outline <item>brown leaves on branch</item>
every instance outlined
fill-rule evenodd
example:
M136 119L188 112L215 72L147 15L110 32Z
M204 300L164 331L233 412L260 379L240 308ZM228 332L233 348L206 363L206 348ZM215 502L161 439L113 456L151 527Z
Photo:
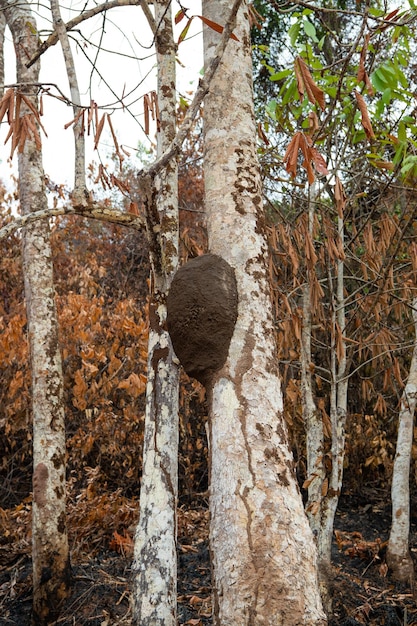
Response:
M339 177L340 176L336 176L335 183L335 196L336 206L339 218L343 219L344 210L346 205L347 199L345 191L342 183Z
M46 135L46 132L40 120L40 114L30 98L19 92L15 93L15 88L9 88L3 96L0 102L0 123L6 115L9 126L9 130L4 143L6 144L10 138L12 139L10 159L12 157L17 147L19 153L23 152L24 147L27 139L33 140L37 148L41 149L41 139L39 131L39 126ZM30 112L23 111L26 107Z
M358 83L364 82L366 88L369 95L374 95L374 90L368 75L365 68L365 61L368 48L368 44L371 36L369 33L365 35L364 42L361 52L360 57L357 76Z
M300 131L295 134L287 148L283 160L286 167L286 171L290 174L292 178L295 178L297 173L298 157L300 151L304 158L302 165L307 172L309 185L313 183L315 179L314 169L319 175L328 175L328 171L326 163L323 157L313 145L312 139L307 135Z
M354 92L359 109L361 113L361 122L368 140L375 139L375 135L372 126L367 108L365 101L362 95L357 91Z
M150 116L154 122L156 120L157 130L158 133L160 129L160 118L158 100L156 92L152 91L144 96L144 109L145 129L145 133L148 137L150 133Z
M94 139L94 150L98 149L99 143L106 121L112 137L116 155L120 162L120 166L121 166L125 157L122 153L123 148L120 147L113 126L111 119L111 115L108 113L103 113L100 120L98 116L98 106L96 102L91 100L90 106L80 108L76 115L71 121L64 125L64 129L68 129L70 126L79 124L80 128L80 133L84 134L87 128L87 136L93 133Z
M198 17L204 24L219 34L223 33L224 27L216 22L213 21L203 16L199 15L189 17L185 26L181 32L178 41L179 45L186 37L194 17ZM182 8L175 16L175 24L179 24L186 15L186 11ZM230 38L236 41L240 41L239 40L234 33L230 33Z
M324 93L313 80L311 73L303 59L298 56L295 60L295 64L294 64L297 83L297 88L300 98L303 99L305 94L307 95L309 101L313 104L318 104L323 111L325 108L325 104Z

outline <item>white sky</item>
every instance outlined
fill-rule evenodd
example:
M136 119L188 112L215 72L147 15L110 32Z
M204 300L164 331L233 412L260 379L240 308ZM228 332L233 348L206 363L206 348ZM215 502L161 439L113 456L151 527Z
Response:
M73 45L73 51L77 68L82 104L88 105L92 97L100 107L115 103L112 121L120 143L134 156L139 142L148 146L149 142L141 129L143 125L143 95L156 88L154 50L149 47L152 42L152 34L140 7L127 6L109 10L106 15L103 28L103 15L96 16L78 26L85 39L78 36L78 41L82 42L82 49ZM55 99L43 96L44 114L43 121L48 137L42 136L45 173L56 183L66 183L72 186L73 178L73 140L72 127L65 131L63 126L73 118L72 108ZM180 44L178 52L177 81L179 92L183 94L196 88L203 64L201 28L201 21L196 17L193 21L186 40ZM41 57L41 82L57 84L65 95L70 95L61 49L58 43ZM3 142L8 130L6 123L2 123L0 130L0 177L7 178L11 170L7 162L10 152L10 145ZM10 33L7 31L5 51L6 85L15 83L15 69L14 52ZM45 40L51 28L49 11L33 2L33 10L38 18L38 29ZM70 0L61 5L62 17L66 21L81 11L88 3ZM103 133L100 148L101 159L105 164L112 149L109 133ZM187 4L190 16L201 14L201 0L190 0ZM93 151L93 137L87 139L87 161L98 160L98 153ZM83 53L94 59L101 78L96 73L92 73L92 67ZM124 112L116 99L131 93L125 100L126 109ZM175 29L176 40L186 23L184 19ZM173 15L179 10L178 4L174 2ZM106 86L106 81L116 94L116 98Z

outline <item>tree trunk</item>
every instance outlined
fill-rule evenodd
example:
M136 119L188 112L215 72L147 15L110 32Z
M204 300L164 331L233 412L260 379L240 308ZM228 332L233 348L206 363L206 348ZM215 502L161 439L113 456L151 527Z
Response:
M332 273L329 260L328 278L332 304L331 326L330 369L331 380L330 399L331 438L331 467L327 487L323 491L323 497L320 510L320 529L317 539L319 566L322 597L326 612L331 613L332 601L328 586L328 578L331 566L331 551L335 516L342 487L345 439L345 429L347 413L347 398L348 386L345 332L346 323L345 314L344 275L344 258L338 258L335 263L336 267L336 288L334 292ZM341 249L344 250L344 222L343 217L338 215L338 236L341 241Z
M415 340L408 379L401 398L399 418L399 426L393 472L391 492L392 502L392 522L387 553L387 562L393 573L395 579L412 584L414 580L414 565L409 551L410 509L409 478L413 435L413 429L414 415L417 402L417 297L413 302L413 317L415 332Z
M317 408L313 394L311 341L312 335L312 273L315 272L316 259L306 259L306 282L303 288L302 303L302 321L300 353L301 373L302 409L306 435L307 479L308 497L306 511L313 534L317 541L321 527L321 506L323 495L323 482L325 477L323 456L324 452L324 431L322 418ZM313 247L313 231L316 196L316 190L315 185L311 185L309 192L308 233L305 235L311 239L311 247Z
M326 609L328 608L328 578L330 563L323 563L321 551L323 536L323 521L322 517L325 500L325 493L324 430L323 419L316 405L313 392L311 339L312 333L312 280L315 275L315 266L318 258L308 258L306 262L306 283L303 289L302 308L302 326L300 352L301 374L302 408L306 434L307 480L308 496L306 512L318 549L318 563L320 590L323 603ZM311 185L309 195L308 231L305 236L311 239L311 248L313 248L313 231L316 199L317 193L316 185Z
M204 170L210 251L224 258L235 269L239 299L239 313L226 364L215 376L210 391L210 503L211 519L210 536L214 582L214 623L222 626L316 624L325 624L318 586L315 548L297 484L282 413L282 400L275 353L273 321L266 266L267 248L264 227L260 173L256 155L255 126L253 108L251 51L247 5L245 1L238 13L235 33L240 41L230 40L205 102L204 122L205 126ZM222 25L227 21L230 2L207 0L203 4L203 16ZM209 63L219 36L214 29L204 27L205 65Z
M4 45L6 24L6 20L3 12L0 12L0 99L3 95L5 75L4 60Z
M177 164L174 158L153 181L143 176L144 185L148 187L146 195L149 237L153 272L150 308L150 323L148 353L148 376L146 400L145 431L143 456L144 460L140 497L140 517L136 532L133 568L134 575L133 610L133 623L142 626L176 626L177 583L176 522L178 455L178 402L179 368L166 327L166 298L170 283L178 265L178 227ZM155 4L155 21L159 26L156 35L158 86L159 129L157 135L159 157L170 144L175 136L175 108L176 102L175 79L175 57L176 47L173 40L170 0L158 0Z
M62 368L59 347L57 318L54 297L53 272L49 225L46 219L26 226L23 235L23 264L32 374L33 442L33 516L32 520L33 572L33 623L38 626L49 623L56 618L60 602L67 596L70 574L66 519L65 460L65 435ZM36 88L30 84L38 82L39 63L27 70L25 63L36 50L38 42L36 23L26 2L2 3L7 23L12 33L17 58L17 81L22 86L18 89L37 109ZM47 208L41 150L30 136L25 139L23 150L18 153L20 211L25 214ZM32 122L36 124L34 116L26 106L22 106L20 116L31 115Z

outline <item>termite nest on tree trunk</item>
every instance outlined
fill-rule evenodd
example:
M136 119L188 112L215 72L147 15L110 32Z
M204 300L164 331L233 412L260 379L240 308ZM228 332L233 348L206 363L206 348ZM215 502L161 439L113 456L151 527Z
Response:
M176 355L187 373L207 386L215 372L223 366L227 358L230 343L237 317L238 294L234 270L222 257L212 254L206 254L188 261L175 275L167 299L167 319L168 329Z

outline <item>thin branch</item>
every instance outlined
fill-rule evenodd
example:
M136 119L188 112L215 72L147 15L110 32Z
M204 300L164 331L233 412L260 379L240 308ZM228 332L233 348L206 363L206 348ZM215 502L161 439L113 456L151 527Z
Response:
M157 27L157 25L153 16L150 10L147 0L140 0L140 5L146 18L154 36L156 35Z
M58 0L51 0L51 10L54 28L59 38L64 58L66 69L73 105L74 118L79 118L73 125L74 143L75 147L74 166L74 188L73 193L74 197L86 194L87 188L85 174L85 138L83 130L84 119L82 115L78 116L81 106L81 99L80 94L73 56L66 28L61 16L59 2Z
M66 31L69 31L79 24L96 15L116 7L142 5L143 0L109 0L109 1L95 7L78 15L74 18L65 24ZM58 34L55 30L39 47L37 51L27 64L28 68L36 62L44 52L58 42L59 38Z
M200 80L199 85L192 102L185 116L182 124L169 148L144 171L140 172L138 176L155 176L172 158L176 158L180 151L182 144L191 128L194 120L210 87L211 81L219 65L235 25L236 15L243 0L234 0L230 14L222 34L214 56L205 72L204 77ZM98 204L93 204L85 197L85 204L77 197L77 205L72 207L50 209L46 211L33 213L31 215L18 217L9 224L0 229L0 239L8 235L17 229L25 226L29 223L39 219L52 217L57 215L74 214L85 217L99 219L139 229L145 227L143 218L131 214L109 209ZM119 6L123 4L135 4L138 0L133 1L129 0L114 0L106 5Z
M97 219L103 221L133 228L139 231L145 227L143 218L132 213L128 213L109 208L98 203L92 203L88 206L72 206L58 207L35 212L25 215L16 217L8 224L0 228L0 240L13 233L17 229L23 228L29 224L42 219L50 218L62 215L78 215L86 218Z

